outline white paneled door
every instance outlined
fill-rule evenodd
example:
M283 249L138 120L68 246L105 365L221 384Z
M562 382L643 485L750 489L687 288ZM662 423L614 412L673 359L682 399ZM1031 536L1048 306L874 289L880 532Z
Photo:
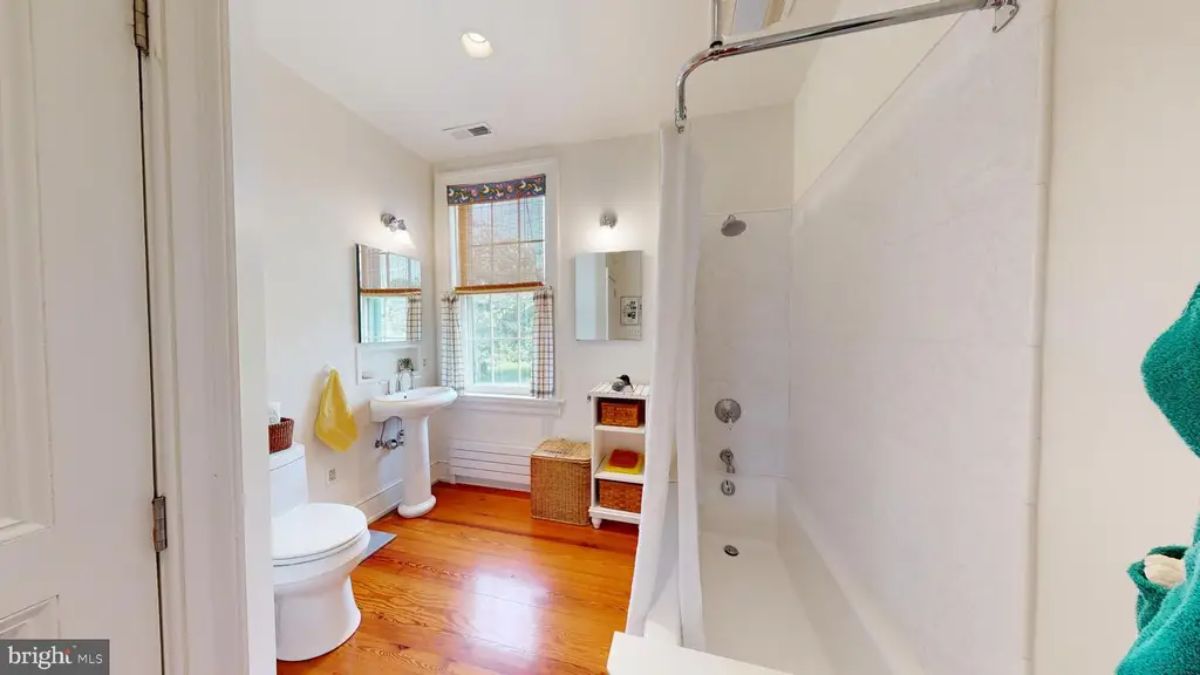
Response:
M132 44L132 0L1 0L0 5L0 638L110 639L112 672L134 675L161 671L157 568L152 538L153 448L137 52Z

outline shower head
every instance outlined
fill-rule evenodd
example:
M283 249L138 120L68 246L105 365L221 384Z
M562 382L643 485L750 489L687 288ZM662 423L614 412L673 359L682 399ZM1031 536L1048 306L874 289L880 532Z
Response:
M731 214L726 219L721 226L721 233L727 237L735 237L740 235L746 230L747 226L744 221Z

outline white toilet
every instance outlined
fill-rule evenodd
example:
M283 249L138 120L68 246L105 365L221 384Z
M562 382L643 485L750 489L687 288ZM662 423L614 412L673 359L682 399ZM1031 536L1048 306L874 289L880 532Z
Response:
M340 504L308 502L308 489L304 446L295 443L289 449L270 454L270 468L272 520L272 544L276 629L276 657L285 661L299 661L314 658L335 649L357 631L362 616L353 597L349 575L360 561L369 541L366 518L357 508Z

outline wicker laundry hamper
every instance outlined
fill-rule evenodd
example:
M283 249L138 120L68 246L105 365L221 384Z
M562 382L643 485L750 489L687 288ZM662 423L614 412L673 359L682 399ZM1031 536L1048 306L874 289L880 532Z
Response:
M589 519L591 466L590 443L557 438L545 440L531 456L531 515L536 518L580 525L586 524Z

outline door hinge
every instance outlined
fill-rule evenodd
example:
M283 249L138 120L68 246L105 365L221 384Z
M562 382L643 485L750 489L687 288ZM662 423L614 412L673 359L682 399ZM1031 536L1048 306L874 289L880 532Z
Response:
M153 520L153 542L156 553L162 553L168 546L167 529L166 497L161 495L153 498L152 502Z
M144 56L149 54L148 2L148 0L132 0L133 14L133 33L134 43L139 53Z

